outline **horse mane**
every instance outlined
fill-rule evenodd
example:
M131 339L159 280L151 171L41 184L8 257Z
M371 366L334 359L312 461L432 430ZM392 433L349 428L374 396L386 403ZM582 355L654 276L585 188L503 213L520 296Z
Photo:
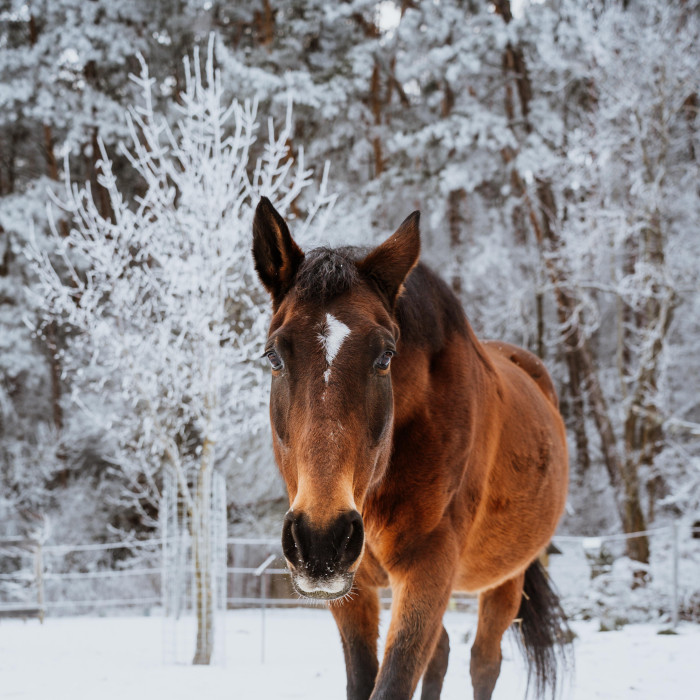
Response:
M423 263L419 263L411 272L405 281L403 290L397 302L396 315L403 341L411 345L426 348L432 353L437 353L443 348L454 333L467 337L472 335L462 305L454 293L442 279Z
M364 251L360 248L348 246L334 249L323 247L314 249L307 253L297 273L295 284L296 293L300 300L317 300L324 304L347 291L359 281L359 273L356 264Z
M468 323L461 304L447 284L423 263L419 263L409 274L397 303L396 315L403 341L413 345L426 348L433 352L440 352L453 332L466 336L470 335ZM296 296L301 300L316 300L324 304L350 290L360 280L361 274L356 264L369 252L368 248L351 246L336 248L319 247L308 252L297 273L295 284Z

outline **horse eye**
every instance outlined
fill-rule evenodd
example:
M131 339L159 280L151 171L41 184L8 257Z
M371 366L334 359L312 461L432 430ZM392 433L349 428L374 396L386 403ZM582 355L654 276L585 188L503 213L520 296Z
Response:
M392 351L386 351L375 361L375 365L378 369L385 370L389 368L391 360L394 354Z
M275 350L271 350L266 353L266 358L267 357L273 370L280 370L283 368L284 364L282 360Z

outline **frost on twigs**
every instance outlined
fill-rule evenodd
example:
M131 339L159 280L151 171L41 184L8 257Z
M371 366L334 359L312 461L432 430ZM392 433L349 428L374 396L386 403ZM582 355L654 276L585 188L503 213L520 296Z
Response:
M312 183L312 171L305 167L302 151L294 161L287 147L292 134L292 107L290 102L284 127L277 137L270 120L267 139L255 163L251 162L258 130L256 101L225 102L220 74L214 69L214 41L210 40L204 66L196 49L192 61L185 59L185 87L176 104L177 119L173 123L154 109L153 81L142 58L140 75L131 77L141 91L141 104L127 110L129 143L121 148L141 184L138 197L125 198L103 143L99 143L98 182L101 192L71 182L67 163L64 169L64 198L52 202L68 215L70 231L58 230L51 207L49 213L58 254L53 260L35 245L28 250L40 280L36 301L43 322L57 321L70 337L63 361L76 407L100 406L101 424L117 451L112 460L126 480L125 503L137 508L146 524L156 525L164 468L172 475L189 522L195 571L198 630L195 663L209 663L212 651L212 575L209 508L213 469L244 464L241 454L264 422L263 368L257 360L265 332L266 299L261 298L249 255L253 210L263 194L285 215ZM312 218L334 201L326 192L327 166L318 192L308 207L308 218L297 235L302 237Z
M113 458L130 482L129 499L142 504L158 505L161 468L172 469L191 508L196 506L197 475L218 465L239 463L235 458L250 435L260 430L263 420L262 366L257 362L266 316L249 255L253 211L261 195L266 195L283 214L307 200L308 217L294 232L301 237L315 215L317 222L335 199L326 192L327 165L315 197L306 193L314 181L301 152L293 159L287 147L292 134L292 104L288 106L285 124L277 136L270 120L267 142L257 145L259 127L256 100L226 101L219 72L214 67L214 41L210 40L205 62L195 48L192 60L185 59L185 87L175 103L176 120L168 119L154 107L154 82L143 58L139 75L130 76L140 90L141 100L126 113L129 141L120 148L131 166L139 195L128 198L102 142L98 164L100 193L71 181L66 160L63 177L64 195L48 208L57 254L50 257L35 244L27 250L41 281L34 299L44 322L55 320L71 331L64 363L76 404L88 406L98 397L109 416L106 420L120 452ZM54 220L57 206L70 223L70 231L60 230Z

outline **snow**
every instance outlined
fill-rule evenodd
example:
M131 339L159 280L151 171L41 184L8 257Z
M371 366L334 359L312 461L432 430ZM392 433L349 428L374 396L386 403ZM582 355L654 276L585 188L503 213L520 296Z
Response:
M3 699L109 700L162 698L168 700L273 699L300 698L315 700L344 697L345 675L339 637L330 614L324 609L267 609L265 663L261 663L261 614L260 610L229 611L226 619L225 666L200 667L162 665L164 622L158 617L48 618L42 626L36 621L0 620L0 694ZM682 624L676 636L659 635L660 627L648 624L628 626L619 631L599 633L596 622L578 622L573 625L577 634L575 679L562 695L565 700L652 700L664 698L687 700L697 697L697 660L700 654L700 625ZM476 620L472 613L447 612L445 623L450 636L451 656L443 693L444 700L470 697L468 658ZM503 668L494 695L494 700L524 697L523 666L514 645L505 641ZM382 629L385 636L389 613L384 613Z

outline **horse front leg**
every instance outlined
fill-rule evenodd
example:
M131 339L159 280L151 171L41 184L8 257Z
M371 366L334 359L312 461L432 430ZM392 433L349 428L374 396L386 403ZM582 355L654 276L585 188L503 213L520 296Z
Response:
M423 678L421 694L421 700L439 700L440 698L445 675L447 670L450 647L448 635L443 625L442 631L429 664L424 674Z
M453 576L452 563L455 557L440 557L438 548L432 544L424 549L432 554L426 558L412 559L412 568L400 571L392 571L390 575L393 592L392 616L387 638L385 653L371 700L410 700L421 676L432 658L436 658L436 666L430 668L428 683L436 681L438 675L444 674L441 667L446 660L444 644L438 651L438 644L442 642L442 620L451 592ZM426 698L438 698L439 688L433 685L432 691L428 688Z
M377 643L379 632L379 620L380 608L377 587L365 574L361 565L350 597L340 603L331 603L330 608L339 630L346 664L347 684L347 700L368 700L373 690L378 670Z
M503 635L517 615L523 591L524 574L520 574L495 588L480 593L477 632L471 652L470 672L475 700L490 700L500 671L502 657L501 642Z

